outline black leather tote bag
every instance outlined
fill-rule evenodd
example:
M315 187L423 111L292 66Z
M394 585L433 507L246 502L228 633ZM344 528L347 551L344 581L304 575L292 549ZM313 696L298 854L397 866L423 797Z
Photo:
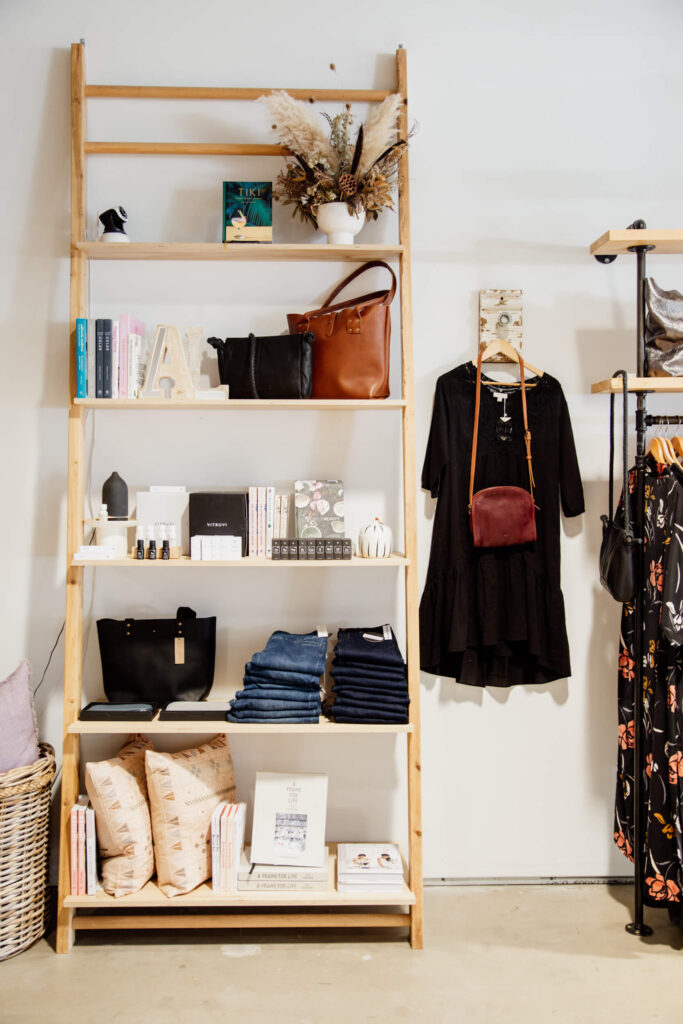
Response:
M613 495L614 475L613 469L614 455L614 395L610 394L610 457L609 480L609 514L601 516L603 531L599 562L600 568L600 581L614 599L621 603L630 602L635 595L635 542L630 523L630 503L628 487L627 427L628 403L627 375L622 369L613 375L623 377L623 425L622 448L623 480L623 499L624 523L623 527L614 521Z
M97 623L105 694L112 703L147 702L163 707L172 701L205 699L213 682L215 660L216 617L198 618L191 608L179 607L175 619L99 619Z
M246 338L208 338L208 343L217 350L220 382L229 386L229 399L306 399L311 397L313 378L313 348L314 336L310 331L302 334L256 337L252 333Z

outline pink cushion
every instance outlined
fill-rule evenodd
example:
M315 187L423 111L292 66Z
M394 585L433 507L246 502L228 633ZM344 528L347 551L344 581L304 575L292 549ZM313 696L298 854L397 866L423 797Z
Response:
M33 764L40 756L30 680L31 673L29 662L24 659L12 674L0 682L0 772L4 772L23 766Z

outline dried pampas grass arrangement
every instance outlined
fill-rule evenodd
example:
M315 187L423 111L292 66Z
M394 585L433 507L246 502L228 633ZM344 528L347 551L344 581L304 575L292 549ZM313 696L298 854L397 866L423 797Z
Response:
M407 140L398 140L398 120L402 102L400 94L392 94L374 107L352 138L353 115L348 104L337 116L315 114L310 103L295 99L283 91L275 91L257 100L266 106L279 141L293 155L275 182L274 197L284 205L294 205L293 213L317 227L316 215L319 205L329 202L346 202L351 212L365 211L368 219L376 219L383 208L394 209L392 196L397 184L398 164L407 147Z

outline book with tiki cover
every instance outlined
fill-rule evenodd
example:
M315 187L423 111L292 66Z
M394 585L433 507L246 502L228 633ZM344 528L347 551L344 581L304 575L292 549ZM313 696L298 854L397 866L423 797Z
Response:
M272 242L272 182L227 181L223 183L223 242Z

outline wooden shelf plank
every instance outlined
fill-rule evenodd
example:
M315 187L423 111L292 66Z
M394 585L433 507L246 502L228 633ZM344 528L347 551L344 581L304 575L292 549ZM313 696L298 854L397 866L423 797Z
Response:
M225 87L147 86L99 85L91 84L85 86L85 98L174 99L252 101L276 91L273 87L267 88ZM391 90L335 89L285 89L291 97L308 101L337 101L349 103L358 102L379 103L391 95Z
M628 254L630 247L636 245L648 245L653 246L652 253L667 254L683 254L683 230L675 229L663 229L659 230L643 229L609 230L590 245L590 255L613 255Z
M683 377L635 377L628 376L628 390L633 392L676 393L683 393ZM618 377L594 382L591 386L591 393L622 393L623 389L622 378Z
M396 553L386 558L378 559L354 557L349 560L277 560L262 558L246 558L235 560L207 561L193 560L187 556L176 559L137 560L131 557L123 559L94 559L72 560L72 566L146 569L166 571L175 568L191 568L195 569L218 568L244 568L248 569L267 568L313 568L320 569L329 568L362 569L406 566L410 563L402 554Z
M323 719L317 724L295 723L233 723L225 721L160 721L156 718L148 722L116 721L76 721L68 727L69 734L92 735L127 734L138 731L147 734L205 734L209 735L226 734L298 734L315 735L319 734L348 735L404 734L413 732L413 724L358 724L336 723Z
M406 403L403 399L307 399L303 400L287 399L245 399L203 400L199 399L185 400L169 400L149 398L129 399L110 399L76 398L73 404L84 408L103 410L134 410L149 409L170 411L183 409L190 410L252 410L259 409L308 411L395 410L404 408Z
M154 881L150 881L136 894L116 898L102 892L89 896L66 896L65 905L70 908L107 909L124 910L138 908L151 908L175 910L180 907L200 908L205 907L292 906L346 906L411 905L415 903L415 896L405 883L398 892L387 893L380 890L370 890L360 893L339 893L336 888L336 863L337 843L328 843L331 852L328 887L327 891L279 891L275 890L243 891L232 894L214 892L208 882L189 893L169 898L162 893ZM159 925L163 928L163 918ZM191 928L191 918L187 924Z
M343 261L362 262L378 259L396 259L404 250L403 246L378 244L371 245L355 244L348 245L260 243L178 243L132 242L125 244L110 244L95 242L78 242L75 249L90 260L105 260L192 261L196 260L211 261L229 260L238 261Z
M151 155L242 155L265 156L286 156L289 151L281 145L249 143L240 144L220 143L183 143L161 142L128 142L93 141L85 143L85 154L97 154L118 155L122 154Z

